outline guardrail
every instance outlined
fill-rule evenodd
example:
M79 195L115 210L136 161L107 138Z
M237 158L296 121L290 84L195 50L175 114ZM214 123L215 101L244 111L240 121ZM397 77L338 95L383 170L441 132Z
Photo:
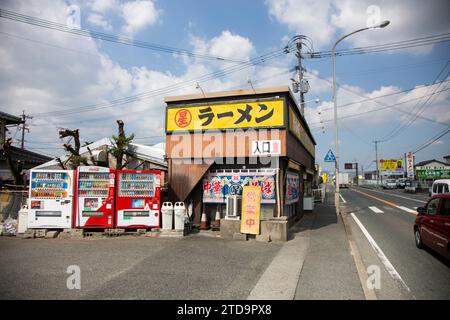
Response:
M314 189L313 188L312 193L314 201L315 202L319 202L323 203L325 199L326 190L325 187L326 187L324 184L320 187L322 188Z

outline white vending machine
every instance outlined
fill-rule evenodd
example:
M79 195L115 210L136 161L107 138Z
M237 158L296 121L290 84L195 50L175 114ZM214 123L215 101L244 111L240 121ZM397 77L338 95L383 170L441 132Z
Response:
M29 210L28 217L28 228L66 229L72 227L72 220L74 196L73 192L74 182L74 172L71 170L30 170Z

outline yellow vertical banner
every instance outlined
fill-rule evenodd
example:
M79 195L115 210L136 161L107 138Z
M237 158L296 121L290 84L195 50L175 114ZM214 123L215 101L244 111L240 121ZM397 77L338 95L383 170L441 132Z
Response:
M261 194L261 188L258 186L244 186L242 196L242 206L241 225L240 229L241 233L248 234L253 234L258 235L260 232L260 216Z

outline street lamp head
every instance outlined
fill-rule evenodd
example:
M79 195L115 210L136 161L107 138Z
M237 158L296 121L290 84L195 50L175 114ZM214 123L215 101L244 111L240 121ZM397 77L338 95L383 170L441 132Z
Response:
M384 21L379 24L372 27L373 28L383 28L389 25L390 23L390 21L388 20L386 20Z

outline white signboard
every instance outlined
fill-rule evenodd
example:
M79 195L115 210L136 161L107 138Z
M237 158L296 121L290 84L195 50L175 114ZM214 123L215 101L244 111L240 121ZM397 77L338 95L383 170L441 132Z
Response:
M406 155L406 161L407 177L413 179L414 179L414 164L413 153L411 152L407 152Z
M281 153L281 141L279 140L259 140L255 141L252 141L251 152L252 156L259 156L276 155L280 155Z

